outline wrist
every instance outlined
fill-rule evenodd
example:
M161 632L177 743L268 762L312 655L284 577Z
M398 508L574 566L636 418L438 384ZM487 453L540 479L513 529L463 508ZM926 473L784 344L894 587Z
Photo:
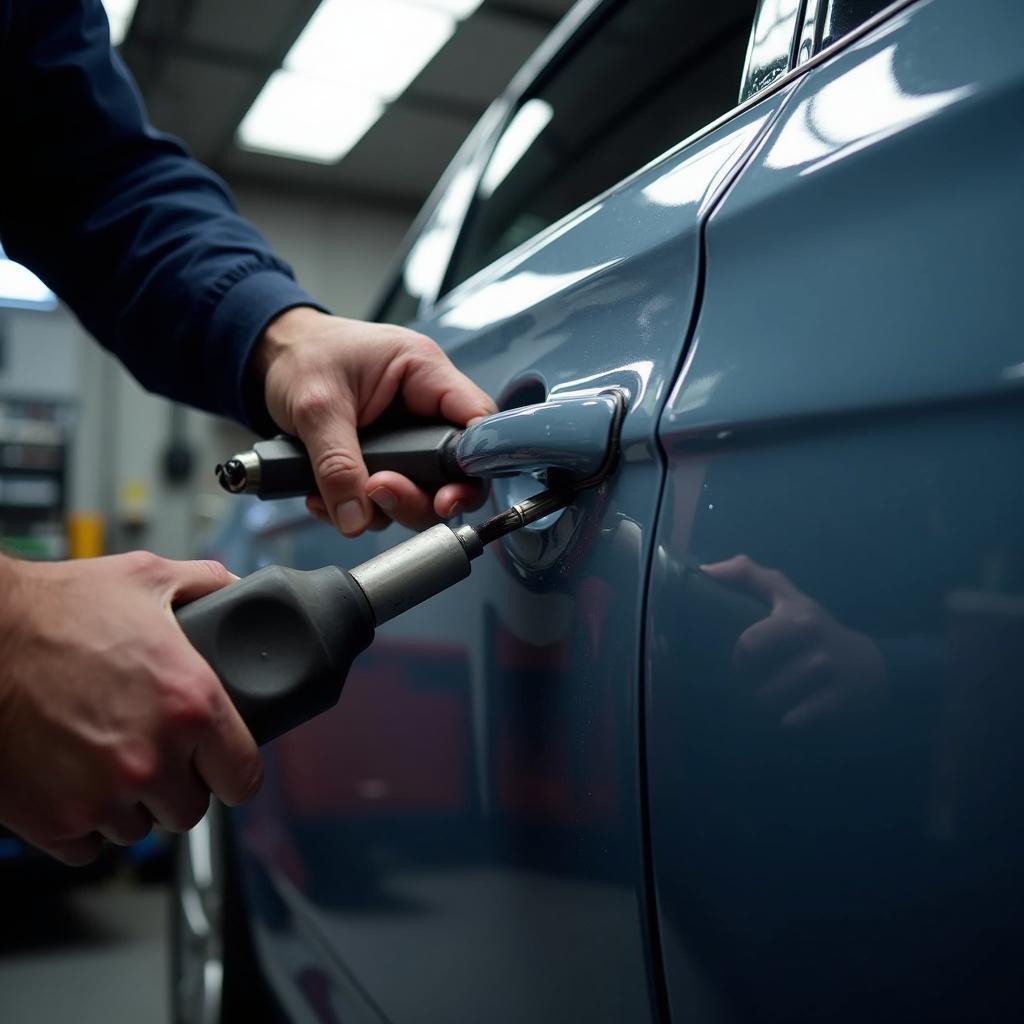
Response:
M265 381L267 373L278 358L297 344L329 316L312 306L298 306L287 309L274 318L265 329L253 349L250 366L253 372L261 382Z
M270 436L282 429L271 414L267 391L267 380L269 372L282 355L294 347L300 339L304 329L308 332L310 324L328 315L311 306L295 306L285 310L273 318L254 344L245 369L242 391L243 403L249 423L260 434Z
M0 663L7 663L13 648L17 624L24 619L26 607L24 601L25 569L28 564L5 556L0 555Z

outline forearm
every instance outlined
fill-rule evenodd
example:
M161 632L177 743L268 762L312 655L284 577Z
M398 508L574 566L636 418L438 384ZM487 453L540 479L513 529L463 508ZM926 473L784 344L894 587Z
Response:
M22 0L7 48L19 54L19 65L0 69L6 88L17 97L8 134L9 149L19 156L0 165L0 186L7 197L17 197L0 211L0 232L10 255L33 268L68 303L91 333L118 356L148 389L243 420L242 373L253 345L273 316L295 305L316 303L292 279L290 268L275 256L265 238L239 215L222 180L192 159L179 141L154 131L147 121L132 80L108 44L99 0L55 0L42 6Z

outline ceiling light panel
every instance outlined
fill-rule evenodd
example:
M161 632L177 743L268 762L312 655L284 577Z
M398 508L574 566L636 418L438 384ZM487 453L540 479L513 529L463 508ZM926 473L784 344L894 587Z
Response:
M379 118L383 110L383 101L363 91L341 87L335 82L288 70L280 70L272 75L241 123L238 132L238 144L246 149L327 164L341 160Z
M29 308L52 309L57 305L56 297L46 284L24 266L8 259L0 246L0 307L10 306Z
M451 36L456 28L456 15L440 6L409 0L324 0L285 58L284 68L315 75L390 100L400 95Z
M102 0L110 26L111 45L117 46L122 42L128 30L137 5L137 0Z
M456 17L462 19L467 17L475 11L481 4L483 0L417 0L423 5L436 7L448 11Z

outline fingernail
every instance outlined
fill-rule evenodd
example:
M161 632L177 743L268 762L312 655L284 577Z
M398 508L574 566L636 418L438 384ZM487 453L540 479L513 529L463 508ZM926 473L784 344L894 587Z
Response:
M447 518L454 518L462 513L465 507L463 502L457 501L450 508Z
M366 517L360 502L354 498L338 505L335 510L337 523L343 533L354 533L363 529L366 523Z
M381 487L369 494L370 499L382 510L386 513L392 512L397 507L397 497L386 488Z

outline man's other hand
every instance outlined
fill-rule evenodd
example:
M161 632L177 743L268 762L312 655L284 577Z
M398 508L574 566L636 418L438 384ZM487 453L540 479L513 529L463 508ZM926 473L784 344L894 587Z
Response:
M258 790L263 774L257 747L214 673L188 642L174 619L172 608L224 587L235 578L215 562L174 562L139 552L87 561L39 564L0 559L0 823L64 862L82 865L98 855L104 838L126 845L145 837L154 821L173 831L186 831L206 813L211 790L227 804L243 803Z
M351 537L369 528L381 528L393 520L417 530L481 504L485 491L475 484L446 484L431 496L401 474L384 471L369 477L358 444L357 429L369 425L399 398L413 415L442 419L459 426L496 411L493 401L453 366L437 345L428 338L405 328L341 319L304 306L286 311L273 321L253 352L252 369L263 378L268 412L283 431L301 438L310 454L320 493L306 500L311 512Z

